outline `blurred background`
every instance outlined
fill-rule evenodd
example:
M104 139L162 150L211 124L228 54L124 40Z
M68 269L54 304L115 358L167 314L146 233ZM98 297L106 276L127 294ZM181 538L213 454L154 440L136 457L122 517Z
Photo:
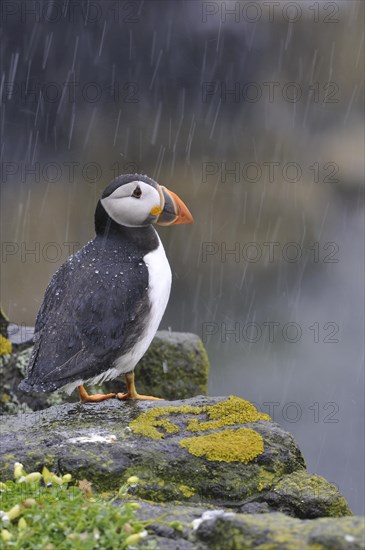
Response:
M160 328L198 333L206 345L211 363L209 387L211 395L235 394L250 400L296 436L310 471L324 476L340 488L355 513L364 513L364 391L363 368L364 301L363 102L364 2L354 0L327 2L251 2L46 0L13 1L2 2L1 103L2 171L1 210L2 227L1 304L13 323L33 325L50 276L69 255L93 237L93 214L98 197L109 181L119 173L144 172L180 195L194 214L195 225L159 229L173 270L173 292Z

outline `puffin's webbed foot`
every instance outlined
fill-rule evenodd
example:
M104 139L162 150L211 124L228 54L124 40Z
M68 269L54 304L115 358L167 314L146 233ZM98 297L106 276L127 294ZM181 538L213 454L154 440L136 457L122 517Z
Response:
M114 393L89 395L84 387L85 386L79 386L78 389L79 389L80 401L83 402L100 402L109 399L113 398L117 395Z
M119 393L115 396L120 400L160 400L162 399L152 396L138 394L135 387L134 378L134 372L130 372L125 375L127 387L127 393Z

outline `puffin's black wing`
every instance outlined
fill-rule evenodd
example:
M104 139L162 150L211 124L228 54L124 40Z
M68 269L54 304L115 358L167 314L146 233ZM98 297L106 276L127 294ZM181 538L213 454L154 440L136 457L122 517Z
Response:
M149 304L147 295L148 283L148 271L146 265L140 259L131 257L124 258L120 250L107 250L100 252L95 259L91 242L66 262L54 275L48 287L36 322L33 353L28 368L27 377L19 387L25 391L52 391L77 380L87 380L109 369L116 357L133 346L139 333L139 325L143 323Z

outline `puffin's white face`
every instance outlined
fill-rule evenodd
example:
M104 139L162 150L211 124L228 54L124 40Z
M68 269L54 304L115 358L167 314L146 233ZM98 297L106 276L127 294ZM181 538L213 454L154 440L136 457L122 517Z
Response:
M118 224L130 227L137 227L156 222L162 211L163 205L163 197L156 188L142 181L136 180L120 186L112 193L101 200L102 205L110 217Z

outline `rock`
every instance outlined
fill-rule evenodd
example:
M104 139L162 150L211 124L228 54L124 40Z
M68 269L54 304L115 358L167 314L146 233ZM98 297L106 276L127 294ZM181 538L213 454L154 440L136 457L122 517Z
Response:
M334 519L299 520L291 518L281 513L247 515L234 513L227 508L218 508L189 504L167 503L155 503L139 500L140 509L135 512L140 521L149 521L148 529L149 533L146 543L152 540L156 542L158 548L175 549L218 550L225 549L240 550L255 548L262 550L352 550L364 548L364 517L350 517ZM123 501L118 499L114 505L119 506Z
M27 362L28 362L28 354L25 359L16 353L0 355L0 411L2 415L7 414L13 414L29 412L33 410L27 405L26 398L22 401L17 396L21 393L16 390L17 386L23 378Z
M200 396L183 401L167 402L121 402L115 399L96 404L65 404L16 416L7 416L3 425L0 458L0 474L3 479L12 478L14 462L21 462L26 472L39 471L46 465L55 474L71 473L74 480L86 479L93 484L94 493L101 492L104 497L119 495L112 505L119 506L126 500L138 501L140 507L136 512L138 519L148 523L148 536L144 543L163 549L189 550L230 549L290 550L295 549L321 550L364 549L363 518L343 517L351 514L346 502L334 486L322 478L306 473L304 460L293 437L247 401L236 397L209 397Z
M209 365L207 354L200 338L194 334L163 331L158 331L149 349L136 368L136 383L139 392L154 395L168 399L180 399L200 394L206 394ZM78 402L78 395L76 391L71 397L61 391L45 394L41 393L28 395L18 390L18 385L24 377L32 350L28 336L31 332L28 326L28 331L22 332L23 340L15 342L16 333L14 329L8 334L13 335L13 354L2 356L0 360L0 411L4 414L26 413L32 410L36 411L65 402ZM117 379L101 386L92 388L90 393L114 391L118 392L123 391L124 384L121 379Z
M8 326L8 331L9 339L12 343L13 351L18 352L22 351L27 348L32 347L34 332L34 327L23 325L18 325L11 323Z
M346 517L334 519L326 518L311 520L303 520L292 518L280 513L249 515L228 513L222 510L206 511L200 520L195 521L194 548L198 550L241 550L255 548L262 550L361 550L365 549L364 524L364 517Z
M65 400L60 392L56 392L53 394L42 394L31 395L25 394L18 389L19 383L23 380L30 357L32 351L32 347L0 357L0 410L1 414L15 414L19 413L24 414L36 410L40 410L53 405L62 403Z
M135 513L139 521L149 521L148 528L149 536L146 542L153 540L157 543L157 548L169 550L173 549L188 550L196 548L193 542L193 521L199 519L207 510L207 506L170 503L153 503L148 501L138 500L140 507ZM124 502L118 499L115 503L116 507Z
M239 398L209 398L200 396L189 400L170 402L121 402L116 399L96 404L67 404L7 419L3 426L0 465L1 473L11 473L13 461L20 461L28 471L38 470L43 464L91 480L99 489L115 489L131 475L137 475L142 482L132 489L136 496L156 501L181 500L236 505L271 486L285 475L304 468L304 461L293 437L256 410L253 405ZM220 447L218 439L215 446L222 454L222 459L212 460L190 453L187 441L204 442L207 435L223 436L241 434L242 429L247 430L247 447L244 439L233 443L234 458L241 452L242 461L233 460L227 455L227 440ZM251 434L264 443L262 449L252 447Z
M0 462L0 472L5 478L12 474L13 462L23 462L26 471L38 471L44 465L58 473L72 473L74 477L91 481L98 490L115 490L131 476L138 476L140 481L130 487L129 495L157 502L175 501L206 504L250 511L255 513L281 509L296 517L338 516L350 513L346 503L332 485L317 477L304 474L305 464L294 438L248 402L236 397L224 398L199 396L188 400L171 402L121 402L115 399L96 404L67 404L14 417L9 416L3 426Z
M298 518L305 518L309 519L321 517L338 517L351 514L346 501L339 492L336 486L319 476L309 474L308 472L300 471L285 476L275 485L273 489L265 493L262 504L268 505L269 511L279 511ZM246 505L241 508L241 512L250 513Z

